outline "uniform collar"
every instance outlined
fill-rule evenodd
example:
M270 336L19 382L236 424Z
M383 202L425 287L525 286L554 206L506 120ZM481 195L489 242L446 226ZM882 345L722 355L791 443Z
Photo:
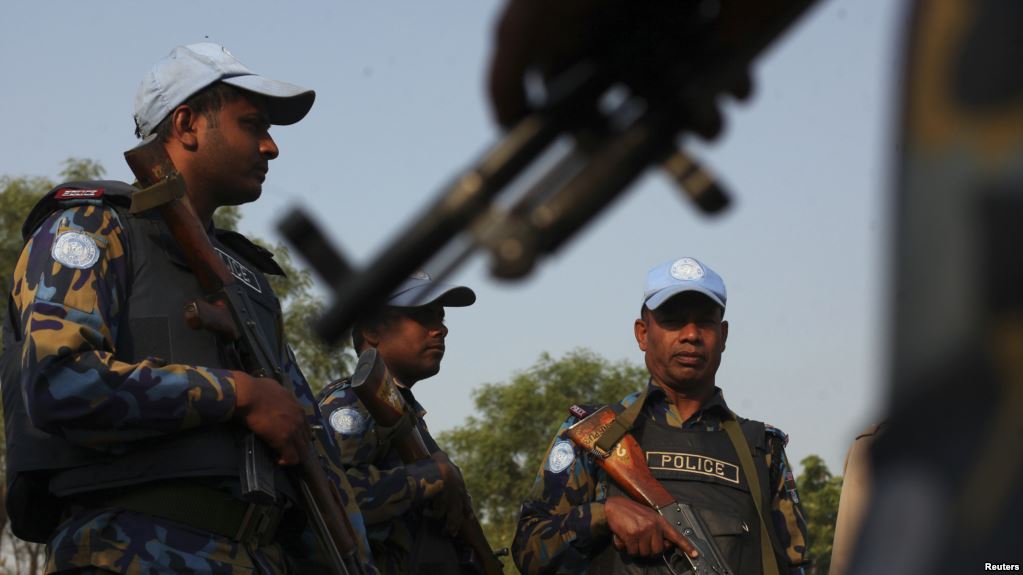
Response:
M399 392L403 397L408 405L414 410L421 420L427 413L424 407L418 402L414 396L411 388L402 384L396 379L394 381Z
M715 385L714 392L710 398L702 404L700 408L690 419L692 421L697 421L701 419L706 415L712 415L718 418L730 417L731 411L726 404L722 390ZM652 380L648 380L647 388L646 409L660 405L663 408L667 408L669 403L666 393L658 386Z

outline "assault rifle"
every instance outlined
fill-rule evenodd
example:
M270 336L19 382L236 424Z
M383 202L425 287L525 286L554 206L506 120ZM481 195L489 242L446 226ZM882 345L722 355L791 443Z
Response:
M417 269L428 269L437 280L451 272L479 248L489 253L494 277L512 279L528 276L542 256L552 254L597 215L650 166L662 166L701 209L711 212L722 209L729 200L711 176L675 145L678 136L695 130L712 139L722 126L716 98L722 94L742 95L748 88L748 72L756 57L813 4L815 0L759 0L751 3L732 0L604 0L595 4L593 29L576 63L538 88L536 111L522 120L450 186L365 269L357 273L304 212L296 209L278 225L282 234L334 291L334 303L313 327L324 341L336 343L356 320L380 307L396 286ZM498 197L507 189L512 197Z
M132 197L132 213L158 208L179 248L184 255L206 298L189 303L184 311L187 324L194 329L204 329L216 334L233 354L236 367L256 377L274 378L287 388L291 387L254 315L253 305L244 286L236 279L212 245L185 192L185 183L168 156L159 138L152 136L126 153L125 157L142 190ZM340 575L358 575L364 573L353 530L341 505L339 496L329 483L316 457L307 447L301 451L297 481L306 511L313 524L333 572ZM245 436L243 464L240 475L243 498L252 503L251 509L257 511L272 503L276 497L274 482L275 464L267 445L250 431ZM265 522L268 517L251 517L250 521Z
M578 406L573 406L570 412L581 420L567 430L567 435L575 444L591 453L598 466L633 499L654 509L694 545L700 554L693 559L676 548L662 557L671 572L678 574L691 572L695 575L733 575L703 520L690 505L680 502L652 476L646 462L645 454L634 437L627 433L608 451L601 450L596 443L618 416L611 408L606 406L592 413Z
M369 348L361 354L352 377L351 388L378 424L387 427L398 425L404 420L409 422L407 429L395 434L393 444L403 462L408 463L429 459L431 455L417 427L412 422L412 414L375 349ZM458 532L458 537L471 551L471 557L461 558L463 564L485 575L499 575L503 573L503 566L487 541L481 526L473 511L469 509Z

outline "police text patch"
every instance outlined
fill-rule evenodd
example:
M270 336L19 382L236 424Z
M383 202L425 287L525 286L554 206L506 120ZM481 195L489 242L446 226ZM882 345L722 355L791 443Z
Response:
M256 275L249 269L236 259L222 250L215 248L221 257L228 266L233 276L240 281L258 293L262 293Z
M702 475L722 479L736 485L740 484L739 468L734 464L702 455L685 453L663 452L652 451L647 453L647 459L648 467L652 470L661 470Z

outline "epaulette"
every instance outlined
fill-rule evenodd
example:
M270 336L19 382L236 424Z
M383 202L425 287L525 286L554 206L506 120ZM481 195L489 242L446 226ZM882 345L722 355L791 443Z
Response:
M325 386L317 396L317 403L321 403L334 393L338 391L350 388L351 384L351 377L345 377L333 381Z
M765 432L770 436L774 436L778 438L782 441L782 448L787 447L788 441L789 440L788 435L778 428L771 425L765 423Z
M581 420L597 411L606 405L604 404L575 404L568 409L569 413L577 419Z
M228 230L215 229L214 233L219 241L236 252L262 272L268 274L282 276L286 275L284 271L275 260L272 252L265 248L256 244L240 233Z
M109 180L88 181L68 182L55 187L45 194L34 206L25 220L21 230L23 239L27 240L50 214L60 209L64 206L70 206L86 202L102 201L126 209L130 207L131 201L131 195L136 189L124 182Z

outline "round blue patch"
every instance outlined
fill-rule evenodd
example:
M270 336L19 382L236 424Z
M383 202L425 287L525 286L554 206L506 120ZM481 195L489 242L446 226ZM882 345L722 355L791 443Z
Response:
M78 231L65 231L58 235L51 249L51 255L55 261L67 267L77 269L87 269L93 266L99 259L99 249L94 239L88 234Z
M332 428L339 433L345 435L352 435L361 432L365 423L365 418L361 412L354 408L346 407L334 411L330 416L329 420Z
M565 440L559 440L552 447L547 460L547 467L550 472L555 473L560 473L569 467L575 461L575 451L572 442Z

